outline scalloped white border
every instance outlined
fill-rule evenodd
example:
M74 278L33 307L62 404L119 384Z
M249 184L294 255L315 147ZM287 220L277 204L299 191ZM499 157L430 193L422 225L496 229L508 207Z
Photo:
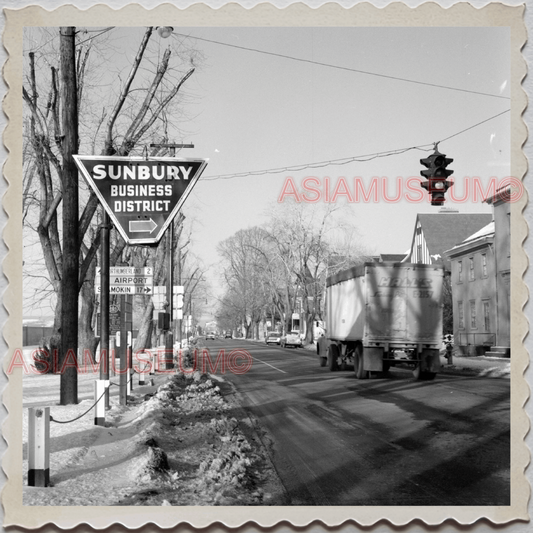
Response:
M2 265L10 284L4 294L4 305L10 315L2 332L11 350L22 345L21 212L17 209L22 194L21 181L17 177L22 175L21 76L21 42L23 26L100 25L102 20L116 26L155 25L163 18L169 22L179 15L179 25L229 26L236 25L301 25L430 26L511 26L512 70L512 154L511 175L523 178L528 164L521 149L528 135L522 116L528 100L520 84L526 73L526 65L520 51L526 39L522 8L493 3L480 9L464 2L445 9L434 3L421 4L416 10L398 2L379 9L365 2L348 9L330 3L314 9L302 4L293 4L281 10L270 4L261 4L247 10L237 4L227 4L215 10L203 4L196 4L183 10L166 3L148 11L139 5L130 4L120 9L99 5L83 10L71 5L49 11L37 6L5 11L4 45L10 56L4 67L4 78L10 89L2 106L10 121L2 138L10 154L3 170L9 186L3 198L3 206L9 217L3 234L8 253ZM461 524L471 524L482 518L501 524L528 519L527 508L530 488L523 473L529 461L529 452L523 440L530 426L523 407L530 394L523 375L528 363L528 355L522 343L529 329L522 310L528 299L527 287L522 280L528 261L522 245L529 231L522 213L527 203L525 196L519 203L513 204L511 212L512 236L511 251L512 337L511 399L512 447L512 504L508 507L161 507L111 507L85 508L22 506L21 438L22 402L21 374L13 374L2 399L10 414L3 426L3 434L9 446L3 460L3 467L9 479L1 495L5 514L4 524L33 528L51 523L64 529L85 523L97 529L116 524L137 528L145 524L156 524L161 527L189 524L197 528L216 523L235 528L248 522L268 527L284 521L300 527L319 521L331 527L348 522L368 526L384 520L396 525L408 524L414 520L428 524L440 524L452 518Z

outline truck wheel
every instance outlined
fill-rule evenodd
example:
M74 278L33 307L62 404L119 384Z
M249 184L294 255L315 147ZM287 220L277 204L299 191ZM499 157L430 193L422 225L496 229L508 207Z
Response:
M338 370L338 365L339 349L337 345L335 344L331 344L328 348L328 365L330 369L330 371L334 371Z
M355 349L354 356L354 369L357 379L366 379L368 376L368 371L364 371L363 349L362 345L358 344Z

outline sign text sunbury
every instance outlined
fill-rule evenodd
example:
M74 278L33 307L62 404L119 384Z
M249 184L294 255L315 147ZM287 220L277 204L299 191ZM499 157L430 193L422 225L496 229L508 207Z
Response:
M206 166L207 161L202 159L189 159L161 158L154 160L141 158L92 156L73 156L80 170L89 184L104 206L113 221L127 242L134 244L157 243L178 211Z

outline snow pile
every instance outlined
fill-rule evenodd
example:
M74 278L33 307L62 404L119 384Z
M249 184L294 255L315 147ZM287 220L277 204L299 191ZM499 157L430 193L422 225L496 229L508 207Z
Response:
M118 398L112 398L112 408L106 412L106 427L94 426L92 412L75 423L64 425L51 424L51 488L24 487L23 501L26 505L276 505L283 496L281 485L253 425L232 395L225 399L224 391L233 392L229 383L216 384L206 375L195 372L190 374L158 375L156 379L159 387L147 386L135 389L126 406L118 406ZM80 405L67 407L70 416L83 412Z
M237 419L224 417L210 422L209 430L216 435L224 445L223 450L208 457L200 463L199 470L200 475L197 487L214 498L214 502L227 504L232 496L232 489L236 487L246 488L254 485L254 475L251 469L252 465L258 457L252 454L252 450L247 440L238 427Z
M167 455L158 445L154 438L150 438L145 444L147 447L146 452L135 460L130 473L132 480L138 483L145 483L157 480L169 473L169 467Z

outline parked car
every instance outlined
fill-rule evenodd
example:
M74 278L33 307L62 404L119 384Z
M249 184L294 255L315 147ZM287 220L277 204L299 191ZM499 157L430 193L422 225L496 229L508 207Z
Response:
M206 335L206 340L215 340L216 336L215 337L215 333L211 332L208 332Z
M277 332L269 332L265 338L265 342L267 345L270 344L280 344L280 334Z
M226 332L224 337L225 339L230 338L231 340L232 336L232 333L230 332Z
M300 347L302 346L302 340L299 331L293 331L288 333L280 338L280 343L281 347L285 347L289 346Z

